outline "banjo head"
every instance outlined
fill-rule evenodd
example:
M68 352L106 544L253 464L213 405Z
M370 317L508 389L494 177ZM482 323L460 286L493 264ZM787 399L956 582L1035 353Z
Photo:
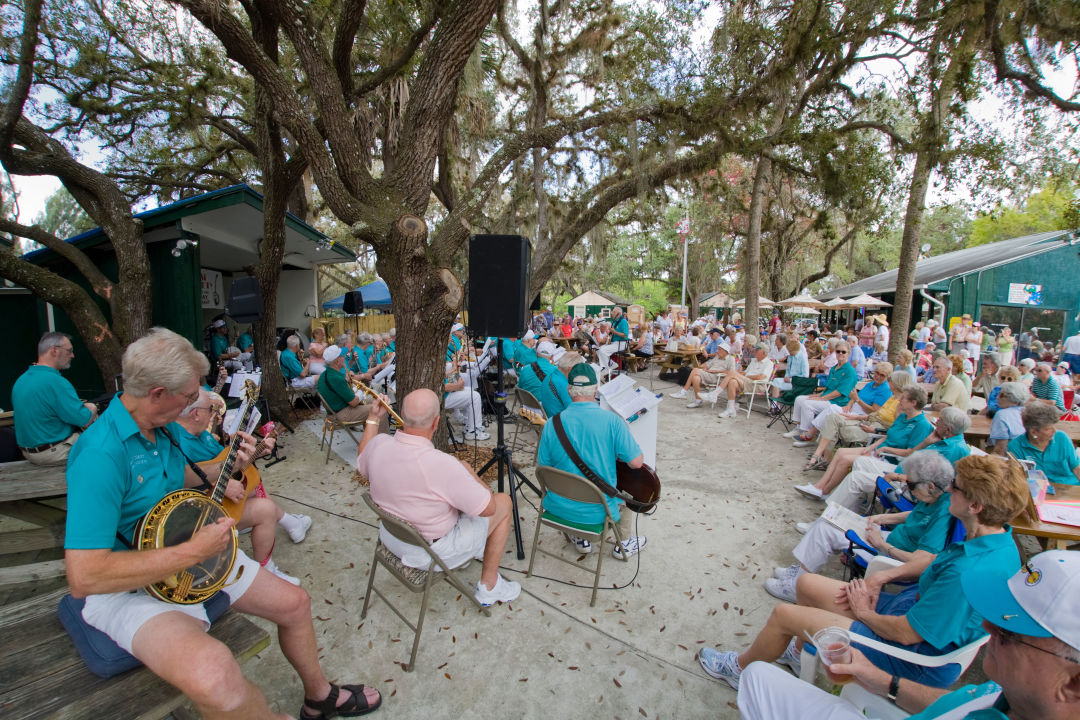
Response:
M136 529L136 546L141 550L170 547L188 541L198 529L228 517L224 509L201 492L190 490L181 490L169 494L151 510ZM145 588L150 594L165 601L183 604L194 604L206 600L224 586L235 561L238 544L236 530L232 527L230 540L223 551Z

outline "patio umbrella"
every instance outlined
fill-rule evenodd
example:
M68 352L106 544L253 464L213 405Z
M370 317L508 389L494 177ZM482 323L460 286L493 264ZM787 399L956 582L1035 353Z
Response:
M840 297L837 297L823 303L823 306L827 308L842 309L847 305L847 301Z
M864 293L848 300L845 304L850 307L857 308L874 308L891 307L891 304L869 295Z
M817 308L824 307L825 304L806 294L802 293L776 303L777 305L798 308Z
M820 312L814 308L802 306L790 307L789 309L792 315L820 315Z
M758 303L760 307L771 307L777 304L772 301L759 296ZM734 307L745 307L746 303L746 298L738 300L734 303Z

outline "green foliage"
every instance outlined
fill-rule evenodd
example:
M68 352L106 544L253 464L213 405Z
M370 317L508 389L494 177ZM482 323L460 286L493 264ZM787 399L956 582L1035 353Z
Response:
M35 221L35 225L61 239L66 239L95 227L94 223L66 188L60 187L47 201L44 210Z
M972 223L969 247L1041 232L1076 228L1076 192L1071 184L1062 184L1041 189L1014 206L1003 206L990 213L979 216Z

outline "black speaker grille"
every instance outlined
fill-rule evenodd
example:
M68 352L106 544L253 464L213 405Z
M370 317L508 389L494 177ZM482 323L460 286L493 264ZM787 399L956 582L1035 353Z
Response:
M527 318L526 290L528 283L531 248L525 237L514 235L475 235L470 238L469 253L468 322L471 335L482 336L517 337L524 329Z

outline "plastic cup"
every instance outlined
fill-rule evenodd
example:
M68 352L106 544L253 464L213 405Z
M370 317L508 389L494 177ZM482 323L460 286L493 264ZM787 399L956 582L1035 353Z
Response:
M813 635L814 645L818 648L819 656L826 669L826 674L832 682L842 685L854 681L854 676L847 674L834 674L830 667L834 662L846 664L851 662L852 658L850 633L847 629L836 626L824 628Z

